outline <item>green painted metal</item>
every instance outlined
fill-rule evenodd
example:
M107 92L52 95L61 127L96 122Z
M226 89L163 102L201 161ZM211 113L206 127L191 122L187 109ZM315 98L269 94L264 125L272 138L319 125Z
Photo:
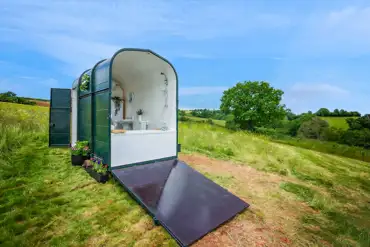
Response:
M89 140L93 152L102 158L109 165L109 169L111 169L110 157L111 147L111 135L110 131L111 121L110 115L111 109L111 103L112 73L112 68L115 57L119 54L126 51L134 51L150 53L156 56L169 64L175 73L176 81L176 127L177 135L175 144L177 148L178 142L178 75L173 65L168 60L152 51L147 49L126 48L118 50L110 59L99 61L94 67L83 72L78 80L78 86L80 85L82 76L87 73L90 77L90 83L88 91L80 91L78 87L78 125L77 132L78 140ZM159 160L147 161L148 162L160 161L164 159L157 159ZM176 153L176 158L178 157L178 153ZM74 82L73 87L76 86Z
M112 169L110 170L115 170L117 169L130 167L134 166L138 166L147 164L152 163L163 161L177 159L177 156L172 156L168 157L152 160L140 162L128 164L127 165L123 165L110 168Z
M76 89L79 85L79 79L75 79L72 85L72 89Z
M49 147L68 147L70 144L70 123L71 101L71 89L66 89L52 88L51 91L49 122Z
M85 74L89 76L90 78L88 89L84 91L78 90L80 91L80 95L81 97L86 95L90 95L92 91L92 87L91 72L92 72L91 69L89 69L86 71L80 76L79 81L79 85L81 85L82 79L82 78Z
M77 140L82 141L87 141L92 142L92 135L91 126L92 114L91 107L92 103L91 92L91 79L90 82L89 89L86 91L81 91L78 86L78 114L77 127ZM82 78L84 74L89 74L87 75L91 76L91 69L88 69L81 74L79 78L79 86L81 83L81 78Z
M109 70L109 64L105 60L101 60L95 65L92 70L92 141L93 153L99 157L103 159L106 164L110 164L110 97Z
M91 110L92 100L91 95L86 95L88 96L82 97L79 99L78 118L79 116L78 123L78 140L83 141L89 141L90 144L92 140L91 123L92 118L91 116L92 112Z

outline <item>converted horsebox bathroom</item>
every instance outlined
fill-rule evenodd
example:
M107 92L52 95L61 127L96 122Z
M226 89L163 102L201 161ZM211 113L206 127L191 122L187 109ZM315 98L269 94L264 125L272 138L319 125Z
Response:
M108 171L143 208L152 216L155 223L162 225L181 246L188 246L248 207L248 204L178 159L180 148L178 141L178 77L173 65L169 61L150 50L138 49L120 49L111 58L99 61L92 68L85 71L74 81L71 89L51 89L49 133L49 147L67 147L79 141L87 142L93 156L102 160L108 167Z

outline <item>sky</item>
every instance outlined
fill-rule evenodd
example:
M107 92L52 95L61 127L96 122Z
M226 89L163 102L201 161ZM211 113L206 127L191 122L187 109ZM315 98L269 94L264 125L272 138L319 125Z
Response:
M70 88L74 79L101 59L111 57L119 48L141 48L150 49L170 60L177 70L179 81L180 109L203 108L218 109L223 91L242 81L267 81L274 87L284 91L283 103L295 113L314 111L320 108L355 110L365 114L370 112L370 2L362 0L327 0L273 0L228 0L145 0L112 0L108 1L88 0L39 1L11 0L0 0L0 91L12 91L21 96L41 98L49 98L50 88Z

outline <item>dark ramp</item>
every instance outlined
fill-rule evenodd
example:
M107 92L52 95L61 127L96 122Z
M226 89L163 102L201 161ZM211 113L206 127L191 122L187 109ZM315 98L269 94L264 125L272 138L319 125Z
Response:
M184 163L177 160L165 161L113 170L112 172L115 177L156 220L158 220L177 241L181 246L188 246L205 235L249 206L248 204L207 178Z

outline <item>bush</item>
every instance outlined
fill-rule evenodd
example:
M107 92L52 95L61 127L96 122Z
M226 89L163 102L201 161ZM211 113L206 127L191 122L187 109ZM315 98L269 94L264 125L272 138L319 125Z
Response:
M311 139L317 139L324 140L326 139L325 134L329 125L327 122L317 117L315 117L310 120L303 123L301 125L298 131L298 135L299 137L303 137Z
M15 103L22 104L32 105L36 105L36 102L28 100L22 97L17 97L15 93L8 91L9 92L1 93L0 96L0 101L3 102Z
M364 129L360 130L349 130L344 133L341 139L341 143L346 144L352 146L359 146L368 149L370 148L370 130L368 129Z
M225 126L227 129L234 130L239 130L241 129L239 124L235 123L235 121L233 120L227 120L225 124Z
M324 134L325 140L332 142L340 142L345 131L342 129L337 128L333 127L329 127L324 130Z
M276 129L262 127L259 127L255 128L254 132L259 134L271 136L276 136L277 134L277 133Z
M189 118L183 115L182 114L179 118L179 121L186 122L190 120Z
M206 123L211 124L209 125L213 125L214 124L212 120L213 119L207 119Z

